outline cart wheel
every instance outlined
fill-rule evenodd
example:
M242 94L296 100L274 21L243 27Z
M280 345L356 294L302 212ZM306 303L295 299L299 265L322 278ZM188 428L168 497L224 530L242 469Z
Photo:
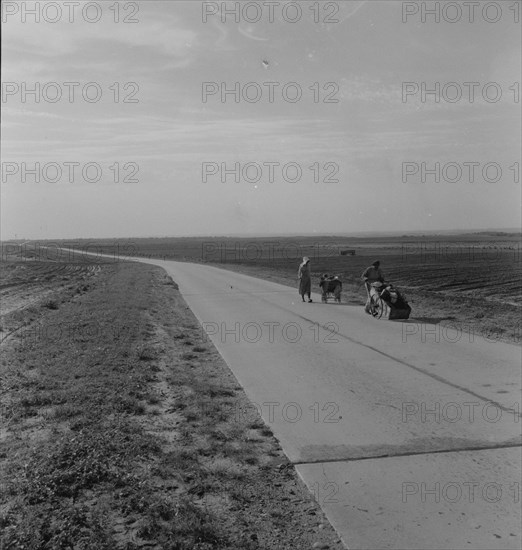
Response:
M382 316L387 306L386 305L384 301L378 296L372 296L370 306L371 314L376 318L380 319Z

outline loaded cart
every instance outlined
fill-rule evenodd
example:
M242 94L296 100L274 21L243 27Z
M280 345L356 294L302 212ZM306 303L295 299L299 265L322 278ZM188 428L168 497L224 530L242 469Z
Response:
M411 308L403 294L395 287L389 283L373 282L367 290L369 298L369 313L375 317L380 318L384 316L388 319L392 320L399 319L408 319L411 312Z
M319 285L321 289L321 298L323 303L327 303L328 299L334 299L337 303L341 303L342 282L338 276L329 276L325 273L321 278Z

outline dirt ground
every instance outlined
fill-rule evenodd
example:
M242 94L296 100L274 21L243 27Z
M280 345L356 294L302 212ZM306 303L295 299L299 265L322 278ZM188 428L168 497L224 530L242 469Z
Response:
M2 299L0 389L1 402L0 449L0 478L4 480L0 498L1 549L138 549L283 549L342 548L339 538L281 450L274 436L250 405L241 387L202 330L173 283L160 268L132 263L44 262L20 260L2 263L0 294Z

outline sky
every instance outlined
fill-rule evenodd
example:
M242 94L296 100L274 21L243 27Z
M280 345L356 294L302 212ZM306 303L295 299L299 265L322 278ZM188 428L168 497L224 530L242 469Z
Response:
M328 233L459 230L521 226L521 17L520 2L480 2L473 13L454 2L339 1L249 2L151 1L131 2L98 1L71 6L63 2L2 2L1 239L34 239L247 234ZM432 9L439 5L439 14L423 13L423 6Z

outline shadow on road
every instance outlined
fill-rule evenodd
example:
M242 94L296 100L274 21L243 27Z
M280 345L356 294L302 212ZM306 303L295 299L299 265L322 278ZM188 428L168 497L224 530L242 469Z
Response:
M438 324L443 321L450 321L455 320L455 317L451 316L447 317L411 317L406 321L414 322L418 322L428 324Z

